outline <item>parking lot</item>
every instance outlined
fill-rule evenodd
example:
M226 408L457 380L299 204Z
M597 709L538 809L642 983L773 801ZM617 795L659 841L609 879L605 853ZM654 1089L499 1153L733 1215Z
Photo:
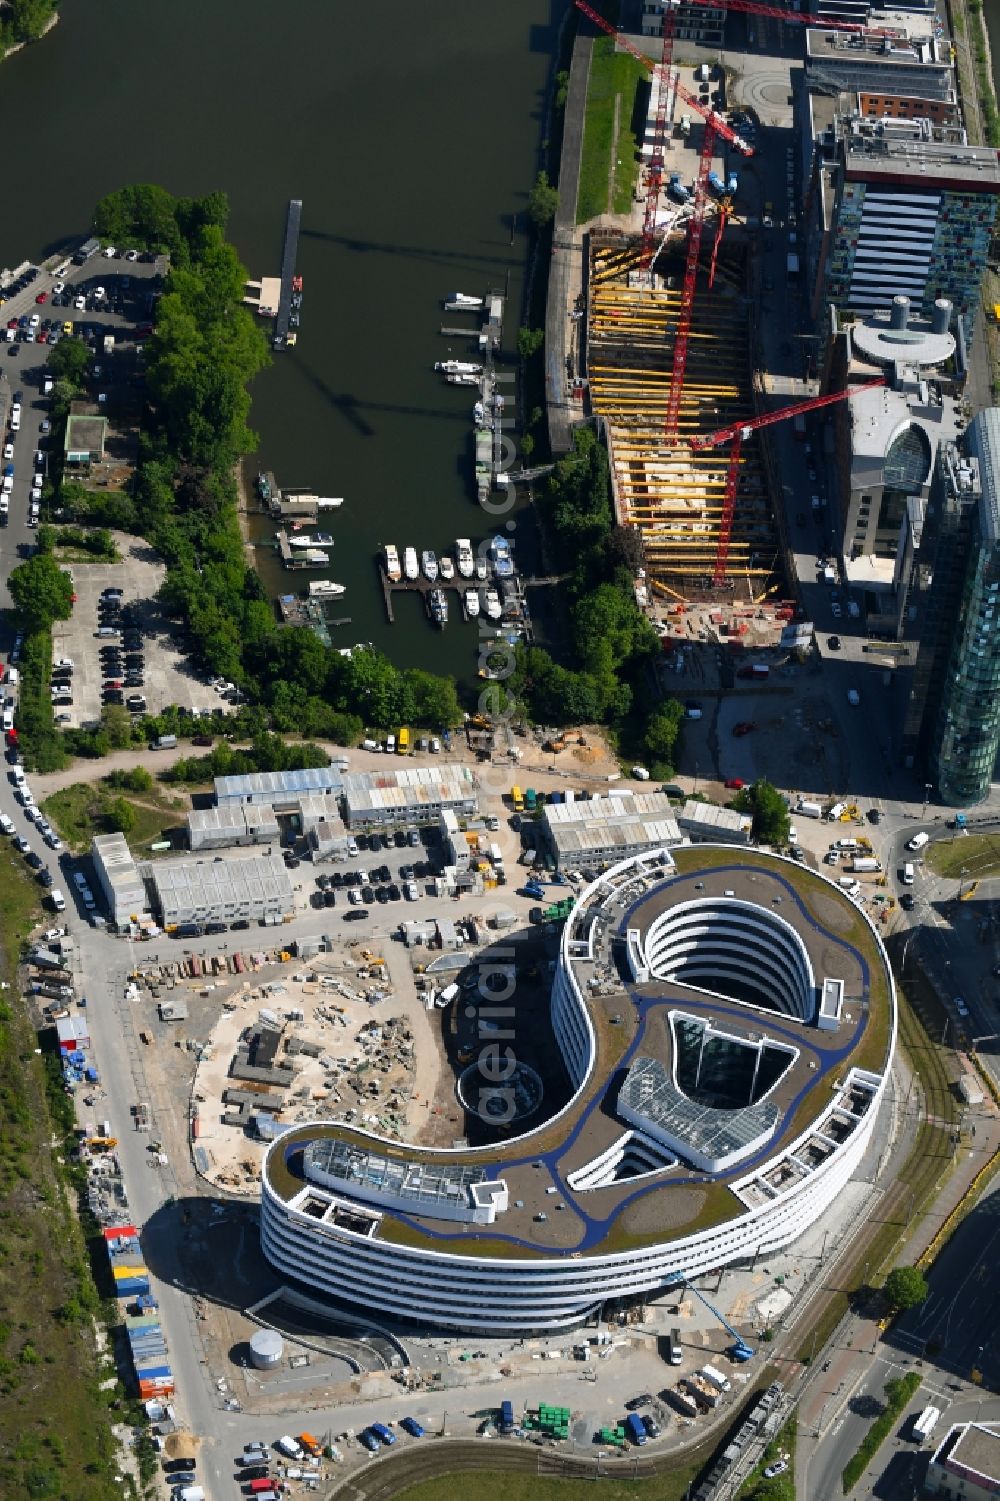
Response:
M153 260L126 260L123 253L111 259L100 253L79 267L53 258L47 268L31 267L1 288L2 378L7 381L10 395L21 393L19 430L3 433L4 445L11 444L12 483L0 567L0 608L11 606L5 580L15 564L35 551L35 532L29 525L31 491L36 468L33 456L41 449L46 476L52 463L50 398L44 390L46 364L51 346L67 336L66 325L94 352L94 363L87 378L87 394L106 412L112 430L108 454L114 459L118 420L135 405L135 383L141 362L141 341L148 327L161 269ZM42 490L42 520L53 519L47 515L48 488ZM104 353L107 336L114 338L114 350ZM74 305L83 297L84 308Z
M123 534L114 534L123 561L116 563L74 563L71 568L77 599L70 620L57 623L53 630L53 662L71 661L72 700L56 702L56 713L64 727L89 726L99 721L105 684L115 682L124 702L135 693L145 698L147 712L154 715L170 704L190 709L218 710L224 706L218 694L197 673L177 647L171 628L162 616L155 597L165 575L165 568L142 540ZM99 607L103 591L121 588L123 604L143 641L135 653L126 653L122 629L106 637L96 634L102 628ZM142 671L129 674L126 664L142 658ZM118 650L115 660L102 653ZM109 632L116 628L109 623L102 627Z

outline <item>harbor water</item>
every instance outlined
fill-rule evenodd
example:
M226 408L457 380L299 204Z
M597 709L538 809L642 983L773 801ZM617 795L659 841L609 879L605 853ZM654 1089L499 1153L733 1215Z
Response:
M288 198L303 198L299 267L305 287L297 347L279 354L254 386L252 423L260 438L258 462L283 484L345 499L318 524L336 538L328 575L348 588L331 613L351 622L334 630L335 645L371 640L401 665L419 665L467 680L474 676L475 628L456 616L442 632L428 622L419 597L399 597L395 625L388 625L375 560L381 542L453 553L456 536L480 541L496 528L475 504L471 390L446 385L432 369L435 359L475 357L438 329L464 320L441 309L446 292L509 288L503 356L510 369L520 317L527 241L513 226L537 170L545 90L562 0L509 0L500 8L479 0L346 7L307 0L177 0L170 6L136 5L133 0L66 1L59 24L46 39L2 64L9 149L5 155L5 202L22 206L0 219L0 265L42 256L87 231L95 199L126 182L153 181L182 196L222 189L230 195L230 234L253 277L278 275ZM283 571L269 546L257 553L271 595L303 589L303 574ZM269 543L276 527L262 519L256 530Z

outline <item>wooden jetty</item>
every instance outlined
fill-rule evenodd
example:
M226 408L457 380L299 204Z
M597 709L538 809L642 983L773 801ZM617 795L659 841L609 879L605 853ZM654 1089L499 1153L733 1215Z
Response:
M289 337L289 323L292 307L291 303L302 211L302 199L293 199L289 201L280 277L280 293L273 334L272 343L275 350L286 350L294 339Z

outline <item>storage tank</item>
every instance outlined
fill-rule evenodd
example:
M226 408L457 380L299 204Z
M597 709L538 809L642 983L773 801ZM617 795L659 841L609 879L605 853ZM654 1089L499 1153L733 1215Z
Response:
M898 295L893 298L890 313L890 327L894 330L905 330L908 324L910 301L905 295Z
M283 1352L283 1342L281 1337L276 1331L269 1329L261 1329L254 1333L250 1341L251 1360L254 1367L263 1370L275 1368L281 1363Z

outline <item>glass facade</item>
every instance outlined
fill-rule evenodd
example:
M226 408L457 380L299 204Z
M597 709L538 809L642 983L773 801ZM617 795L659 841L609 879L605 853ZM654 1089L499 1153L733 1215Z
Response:
M989 792L1000 741L1000 515L998 509L1000 470L1000 411L994 408L979 414L969 429L970 445L980 460L981 493L972 519L970 540L932 759L932 771L944 802L959 807L981 802Z

